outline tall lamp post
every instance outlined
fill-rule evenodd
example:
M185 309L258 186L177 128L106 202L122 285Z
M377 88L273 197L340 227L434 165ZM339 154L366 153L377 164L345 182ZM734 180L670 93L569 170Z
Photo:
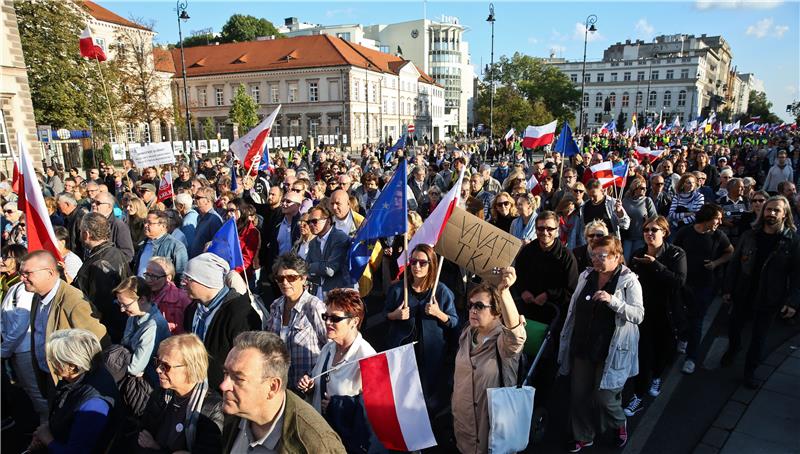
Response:
M486 21L491 23L491 46L490 69L489 73L490 79L490 133L489 138L491 143L493 136L493 109L494 87L494 82L493 72L494 70L493 63L494 33L494 27L495 19L493 3L490 3L489 8L489 15L486 20Z
M578 129L581 134L583 133L583 113L584 105L585 83L586 55L587 51L588 35L589 32L594 32L597 30L594 24L597 22L597 15L592 14L587 17L585 24L585 30L584 49L582 70L580 114L579 119L579 127Z
M179 35L182 72L184 98L186 126L187 128L189 143L189 147L190 149L193 142L192 130L190 120L190 116L188 102L188 92L184 51L184 45L182 37L181 21L187 21L190 17L186 10L188 4L187 0L177 0L177 5L176 10L178 19ZM193 169L195 168L195 163L194 150L190 150L189 154L190 162Z

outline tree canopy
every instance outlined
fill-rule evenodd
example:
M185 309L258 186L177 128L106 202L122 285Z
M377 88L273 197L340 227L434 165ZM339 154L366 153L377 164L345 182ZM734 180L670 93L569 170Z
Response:
M220 35L220 42L225 43L251 41L255 40L258 36L281 36L273 24L269 21L263 18L257 18L250 15L234 14L228 20L222 28Z
M764 123L779 123L780 120L771 110L773 103L768 100L765 93L752 90L749 94L747 113L750 117L757 116L761 116L760 121Z
M254 100L248 95L244 84L240 84L237 88L229 113L229 119L233 122L238 124L240 134L244 134L255 126L259 122L258 111L258 106Z
M212 33L205 33L192 36L185 37L183 40L184 47L192 47L213 44L220 41L220 38L216 35ZM180 46L180 42L178 42L177 46Z

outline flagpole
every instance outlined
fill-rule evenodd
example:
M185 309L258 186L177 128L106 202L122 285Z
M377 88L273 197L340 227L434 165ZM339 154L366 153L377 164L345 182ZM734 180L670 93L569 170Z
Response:
M439 281L440 281L440 276L442 271L443 265L442 260L443 262L443 257L437 253L438 265L437 273L436 277L432 290L432 297L435 297Z
M115 141L119 143L119 136L116 127L116 123L107 90L99 59L95 58L97 64L98 70L106 99L112 124L112 130L114 133Z

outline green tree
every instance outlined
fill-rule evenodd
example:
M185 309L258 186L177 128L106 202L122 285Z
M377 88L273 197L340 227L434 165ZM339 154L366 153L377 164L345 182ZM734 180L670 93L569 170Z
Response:
M220 42L225 43L251 41L255 40L258 36L271 36L282 37L273 24L269 21L263 18L257 18L251 15L233 14L222 28L220 35Z
M220 41L220 38L216 35L212 33L206 33L187 37L183 39L183 43L184 47L189 47L202 46L206 45L213 44ZM180 47L180 41L175 45Z
M41 124L49 124L56 128L88 128L91 121L97 134L107 133L111 125L108 105L99 72L104 76L112 109L119 105L113 89L116 85L118 69L112 60L100 64L80 57L78 36L87 24L76 8L83 7L81 2L77 7L69 2L59 2L39 0L13 2L17 16L22 46L25 59L36 121Z
M495 127L494 136L502 136L509 128L513 127L519 132L524 131L526 126L533 123L534 115L534 110L531 104L514 87L508 86L504 86L496 89L494 100L493 119ZM490 124L490 95L488 86L483 86L478 95L478 121L484 124L488 127Z
M229 117L230 121L238 124L240 134L244 134L255 126L259 122L258 110L258 106L254 100L248 95L244 84L240 84L235 93L229 113Z
M761 116L760 121L763 123L777 123L781 121L771 110L773 103L768 100L765 93L752 90L749 94L747 113L750 117L757 116Z
M216 126L213 119L211 117L207 117L204 121L202 125L202 129L205 139L209 140L216 139Z

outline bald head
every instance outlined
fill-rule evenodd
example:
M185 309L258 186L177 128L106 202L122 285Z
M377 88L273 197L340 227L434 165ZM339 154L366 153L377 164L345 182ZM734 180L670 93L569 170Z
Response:
M331 210L334 216L338 219L344 219L350 214L349 196L347 192L340 189L335 191L331 194L330 199Z
M27 291L34 293L43 297L51 291L59 278L56 259L51 252L44 250L38 250L28 254L22 258L19 273Z

